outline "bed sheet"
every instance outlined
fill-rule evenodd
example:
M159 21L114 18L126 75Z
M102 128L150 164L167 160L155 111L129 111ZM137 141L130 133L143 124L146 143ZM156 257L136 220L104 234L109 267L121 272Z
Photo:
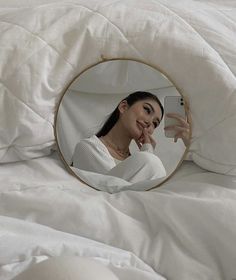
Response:
M67 172L55 153L51 156L17 163L1 164L0 169L0 255L0 280L8 280L33 263L49 257L63 254L87 256L98 259L110 266L113 271L122 279L163 279L158 277L162 276L167 279L200 280L231 280L236 277L236 269L235 265L236 255L235 245L236 241L236 207L235 203L236 195L236 177L211 173L199 168L192 162L185 161L179 171L166 183L153 191L147 192L124 191L116 194L111 194L90 188L83 184Z
M98 192L86 186L67 173L55 154L53 156L11 164L0 164L0 280L8 280L32 263L40 261L48 257L62 254L86 256L100 260L107 265L122 279L161 279L161 274L165 279L188 280L231 280L236 278L236 246L236 177L222 175L204 171L190 162L185 162L179 171L174 177L159 188L149 192L126 191L113 194ZM208 1L215 5L223 5L225 9L221 10L222 19L227 18L230 23L223 42L230 42L221 46L222 40L215 37L215 27L205 29L205 19L210 17L208 12L202 23L193 17L198 13L189 14L192 1L185 1L185 5L175 6L173 1L172 10L188 23L200 31L196 38L209 38L209 43L217 52L206 48L207 39L202 46L210 54L204 58L210 58L226 71L229 67L233 77L235 70L235 61L232 43L233 37L229 31L234 28L234 20L235 10L230 9L230 2L235 7L234 1ZM19 7L50 2L45 0L39 1L0 1L1 7ZM215 79L213 84L220 97L226 88L228 96L230 87L224 83L221 91L217 83L219 79ZM228 157L225 162L229 164L229 157L235 158L232 150L228 148ZM182 76L176 74L176 80L182 85ZM186 80L186 93L192 84ZM209 81L202 92L204 96L209 85ZM191 40L190 47L198 54ZM228 139L236 139L223 133L217 136L226 135ZM222 57L227 65L219 63ZM218 114L224 110L214 110ZM217 144L214 152L219 150ZM192 76L193 81L198 77ZM218 101L217 105L224 104ZM222 24L222 29L227 24ZM213 25L218 21L212 21ZM206 143L212 142L206 139ZM36 101L35 106L39 105Z
M96 199L96 192L73 177L65 170L56 154L54 154L50 157L46 157L20 163L6 164L0 165L0 229L0 280L10 280L31 265L43 261L50 257L63 255L66 256L79 256L94 259L102 263L108 267L121 279L133 279L166 280L160 275L133 253L113 246L107 245L102 241L99 242L90 238L86 238L84 234L81 235L67 230L57 228L57 223L56 218L54 226L49 220L45 223L37 220L36 216L40 216L45 217L52 214L51 219L56 213L57 204L56 200L60 197L65 203L63 207L73 210L68 217L61 213L65 217L61 219L69 220L74 229L84 226L74 223L73 217L83 215L78 208L76 211L74 207L66 198L65 192L76 192L75 197L83 193ZM14 194L21 194L24 201L24 192L30 191L33 198L22 203L32 208L23 210L21 202L9 202L7 196ZM45 208L48 202L56 207L52 212ZM40 202L35 201L36 196L39 198ZM83 205L89 208L89 202ZM44 200L43 193L48 197ZM64 221L58 222L62 225ZM49 195L51 189L53 193ZM50 198L51 202L46 200Z

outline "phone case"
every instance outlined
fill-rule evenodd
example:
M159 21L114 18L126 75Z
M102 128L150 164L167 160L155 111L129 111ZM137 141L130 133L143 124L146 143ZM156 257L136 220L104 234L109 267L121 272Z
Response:
M178 125L179 123L180 122L176 119L167 117L166 114L170 113L174 113L179 115L186 119L185 109L184 105L184 101L182 96L166 96L164 100L164 124L165 128L167 126ZM165 136L169 138L174 138L174 137L176 133L174 130L165 130Z

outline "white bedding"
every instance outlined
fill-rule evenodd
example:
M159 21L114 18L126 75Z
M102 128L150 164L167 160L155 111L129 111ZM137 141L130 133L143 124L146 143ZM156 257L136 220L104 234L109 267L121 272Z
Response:
M236 241L236 177L217 174L204 171L191 162L186 162L172 179L161 187L151 192L141 192L127 191L115 194L110 194L96 191L84 185L66 172L60 160L53 156L23 162L6 164L2 165L0 169L1 186L0 207L0 265L0 280L8 280L34 262L39 261L48 257L63 254L88 256L92 258L96 258L109 265L114 272L123 279L158 279L159 274L168 279L180 280L232 280L236 275L236 269L235 265L236 255L235 245Z
M182 1L160 0L153 1L139 0L100 0L74 0L72 1L22 1L20 8L16 1L10 1L0 6L0 39L1 43L0 62L0 99L0 162L13 162L48 155L55 144L53 129L56 108L64 89L75 76L88 67L102 61L114 58L130 58L142 61L160 69L169 77L189 100L191 114L193 121L193 134L191 149L194 162L206 169L223 174L236 175L236 154L231 151L235 149L236 135L236 59L236 20L236 1Z
M99 192L89 188L67 173L55 154L37 159L31 159L49 154L54 146L53 124L56 105L65 86L78 72L102 58L101 54L107 57L122 56L142 59L160 66L170 75L190 100L194 125L194 143L195 161L209 170L235 175L236 165L235 140L235 96L236 74L235 47L235 1L134 1L125 1L132 7L128 11L122 1L106 0L102 6L100 1L77 0L49 5L49 1L11 1L0 0L1 43L0 64L1 115L0 120L0 162L13 162L0 165L0 280L9 280L32 263L60 254L86 256L97 259L107 265L122 279L145 279L192 280L231 280L236 278L236 177L207 172L190 162L185 162L180 171L168 182L151 192L126 191L114 194ZM34 6L41 3L46 3L42 7L23 10L23 6ZM78 16L83 19L84 25L74 25ZM158 52L145 51L154 46L158 48ZM16 163L15 160L30 160ZM89 49L90 55L84 55ZM82 60L76 60L81 54Z

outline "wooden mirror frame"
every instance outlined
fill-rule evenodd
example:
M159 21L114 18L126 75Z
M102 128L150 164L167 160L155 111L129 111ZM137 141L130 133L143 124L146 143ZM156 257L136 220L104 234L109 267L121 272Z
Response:
M69 173L76 177L80 181L90 187L98 191L103 191L90 185L79 177L70 167L66 161L61 150L58 142L57 131L56 126L59 109L60 106L63 98L67 92L67 91L73 82L80 77L83 73L92 68L102 63L110 61L127 60L141 63L146 65L158 71L166 77L173 85L182 97L185 100L187 100L186 99L182 93L182 92L168 75L168 74L158 67L145 62L144 61L131 58L109 58L109 59L102 56L101 57L101 61L98 62L91 65L87 67L72 79L62 92L62 94L58 103L56 107L56 110L54 122L54 135L55 137L57 150L61 159ZM181 165L187 154L191 143L189 141L189 145L186 147L185 151L180 160L174 171L165 179L161 182L155 186L143 191L149 191L155 189L159 187L171 178L177 171ZM187 114L187 120L190 126L190 131L189 136L191 140L192 134L192 124L191 120ZM187 106L185 102L184 101L185 112L188 111L190 112L189 104Z

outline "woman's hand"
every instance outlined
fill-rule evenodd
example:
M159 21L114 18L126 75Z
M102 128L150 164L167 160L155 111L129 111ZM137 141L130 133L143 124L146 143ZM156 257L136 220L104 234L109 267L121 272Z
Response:
M135 140L135 141L138 146L140 150L142 146L142 145L148 143L152 145L153 149L154 150L156 146L156 142L154 138L148 133L148 129L146 127L145 129L144 127L143 132L139 139L137 140Z
M177 114L171 113L170 113L165 116L176 119L179 123L178 125L174 125L165 127L164 129L167 130L174 130L175 132L174 142L177 142L178 138L181 138L183 141L186 147L190 144L190 125L187 121L186 119L185 119L181 116Z

